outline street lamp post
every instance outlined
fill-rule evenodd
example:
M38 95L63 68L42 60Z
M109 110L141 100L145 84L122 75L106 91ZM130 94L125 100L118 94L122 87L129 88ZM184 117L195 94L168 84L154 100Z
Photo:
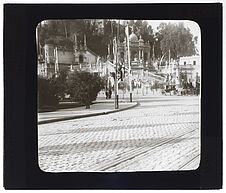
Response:
M130 102L132 102L132 79L131 75L132 77L131 72L131 67L130 56L130 52L129 37L129 27L127 23L125 34L126 32L127 41L127 45L128 59L128 65L129 77L129 81L130 95Z
M114 52L114 56L115 70L115 82L114 80L115 86L114 84L115 89L114 87L115 93L115 109L118 109L119 108L118 101L118 59L116 58L118 58L117 54L118 56L117 44L117 40L116 37L113 41Z
M115 70L115 109L118 109L119 108L118 97L119 99L118 92L118 61L119 63L118 56L118 41L119 29L120 21L119 19L117 31L117 35L115 39L113 41L114 50L114 54Z

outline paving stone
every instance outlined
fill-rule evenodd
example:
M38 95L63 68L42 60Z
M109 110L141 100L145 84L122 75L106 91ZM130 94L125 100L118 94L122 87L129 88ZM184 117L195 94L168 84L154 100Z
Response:
M184 165L184 169L192 169L197 168L199 163L198 158L191 164L185 165L187 162L200 154L200 118L199 97L180 97L176 98L166 97L165 98L154 102L151 100L141 101L141 106L132 109L112 114L73 120L59 122L39 125L38 130L39 164L41 169L48 172L83 171L91 170L90 168L95 171L102 166L109 165L108 171L156 171L179 170ZM170 141L158 148L153 149L150 147L160 144L163 140ZM177 135L192 132L181 139L177 139ZM121 158L122 163L112 166ZM127 156L129 158L134 155L133 158L126 160ZM141 152L146 149L150 151Z

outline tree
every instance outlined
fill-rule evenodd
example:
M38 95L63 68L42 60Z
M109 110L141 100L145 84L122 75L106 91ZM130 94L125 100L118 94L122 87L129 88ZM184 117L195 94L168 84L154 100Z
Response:
M69 73L67 69L63 69L59 72L58 76L55 75L51 78L49 80L51 87L51 88L58 100L64 99L65 94L69 93L68 92L67 82L68 74Z
M96 100L97 95L100 90L104 88L104 82L99 76L99 75L93 73L82 71L76 71L74 72L69 74L69 76L67 81L68 89L69 93L74 101L79 102L82 104L83 104L87 107L85 108L90 108L92 101Z
M144 42L148 42L149 41L151 43L153 43L154 39L154 36L152 27L148 25L148 22L144 20L145 21L141 20L137 20L133 26L134 26L135 30L135 34L139 37L141 36L144 41Z
M184 56L190 56L196 54L195 43L196 39L194 40L193 41L193 36L190 31L189 28L185 28L183 23L175 24L170 23L166 24L167 23L161 23L158 28L158 38L160 41L160 46L162 51L162 55L166 54L166 57L169 57L169 49L171 58L176 59L179 57Z
M118 24L118 20L107 19L103 20L97 19L78 19L74 20L48 20L39 24L37 27L39 41L42 47L46 43L50 43L72 49L74 42L74 36L76 33L78 43L83 44L84 35L86 35L87 41L87 46L98 55L104 57L107 55L107 47L110 43L111 48L113 39L113 38L117 36L117 32L119 31L118 37L121 42L124 41L125 35L125 25L127 25L127 21L122 22L122 24ZM187 56L192 55L196 53L195 45L197 41L197 37L193 37L189 29L184 27L183 23L176 24L168 23L161 23L157 29L157 33L154 34L152 28L147 21L143 20L129 20L128 24L130 27L130 35L132 26L134 28L134 32L139 38L140 34L145 43L149 42L152 47L150 53L152 57L154 49L154 53L155 59L160 58L163 56L168 59L169 49L171 57L175 59L181 56Z

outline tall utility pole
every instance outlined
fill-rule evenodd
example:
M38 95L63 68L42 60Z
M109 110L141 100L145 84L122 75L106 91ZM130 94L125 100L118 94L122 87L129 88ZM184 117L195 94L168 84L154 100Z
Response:
M130 102L132 102L132 83L131 80L132 82L131 77L132 79L131 74L131 68L130 57L130 53L129 38L129 28L128 24L127 24L125 32L126 33L127 41L127 45L128 59L128 63L129 77L129 81L130 95Z
M118 43L119 27L120 21L119 19L118 25L116 37L113 41L114 50L114 54L115 70L115 109L118 109L119 108L118 99L119 98L118 93L118 62L119 64L118 57Z
M118 58L117 54L118 56L117 43L117 38L114 38L113 41L114 58L115 68L115 82L114 80L115 84L114 83L115 90L114 88L115 92L115 109L118 109L119 108L118 103L118 76L117 78L118 70L118 66L117 62L118 64L118 59L116 58Z
M58 51L56 46L54 50L55 56L55 76L58 77L59 71L58 57Z

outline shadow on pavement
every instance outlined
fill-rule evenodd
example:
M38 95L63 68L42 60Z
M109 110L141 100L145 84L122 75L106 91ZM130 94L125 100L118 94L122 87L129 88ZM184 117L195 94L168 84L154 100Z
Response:
M139 139L119 140L109 141L89 142L82 143L78 143L59 145L47 146L39 148L39 155L43 156L44 155L52 155L54 156L65 155L73 153L91 152L104 150L119 149L127 149L129 150L138 148L143 147L149 147L151 148L152 146L160 144L165 141L167 142L168 140L168 144L175 144L185 140L190 140L193 138L180 138L176 139L172 137L173 138L159 138ZM195 137L194 137L194 139L199 139Z

